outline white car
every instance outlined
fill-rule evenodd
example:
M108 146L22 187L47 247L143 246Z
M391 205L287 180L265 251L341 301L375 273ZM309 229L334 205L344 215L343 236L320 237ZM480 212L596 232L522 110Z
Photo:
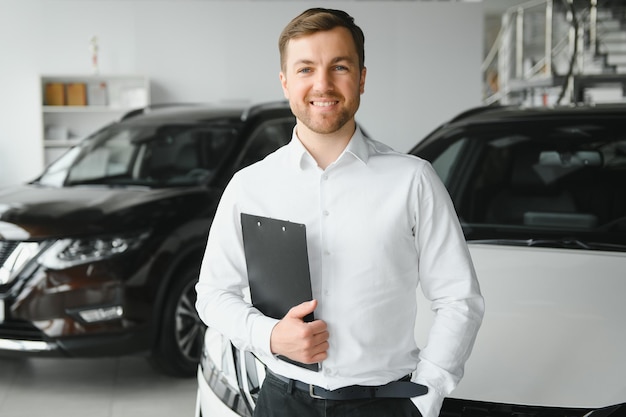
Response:
M465 112L437 129L410 152L431 161L452 196L468 242L486 303L486 314L462 382L443 405L441 416L564 417L616 417L626 415L626 332L623 321L626 316L626 178L626 105L595 107L534 108L484 107ZM249 353L240 351L209 328L198 374L197 417L252 416L256 395L265 375L263 365ZM417 328L418 345L423 345L432 319L428 301L420 298Z

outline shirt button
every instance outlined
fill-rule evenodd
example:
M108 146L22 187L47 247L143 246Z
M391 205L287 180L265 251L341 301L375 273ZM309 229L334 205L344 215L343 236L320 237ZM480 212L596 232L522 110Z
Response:
M329 254L330 256L330 251L326 250L324 250L324 255L328 256Z
M329 215L329 211L328 210L324 210L323 213L324 216L328 216Z
M326 174L325 173L322 177L323 180L328 180L328 175Z

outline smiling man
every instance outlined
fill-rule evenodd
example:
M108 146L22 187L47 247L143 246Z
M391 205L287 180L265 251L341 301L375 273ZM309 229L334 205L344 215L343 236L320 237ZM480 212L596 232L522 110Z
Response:
M290 38L288 33L284 33L280 40L281 62L280 80L285 94L298 121L298 138L317 161L323 169L337 158L346 147L355 130L355 115L360 103L360 96L364 91L366 72L362 56L358 54L352 34L348 28L339 26L326 31L318 31L306 36ZM356 37L361 36L355 31Z
M444 397L459 384L484 314L484 304L463 234L447 191L427 161L395 151L383 144L364 136L354 119L365 87L364 35L351 16L340 10L313 8L294 18L284 29L278 42L281 58L280 82L297 121L291 142L263 160L237 173L225 190L210 231L197 289L197 308L205 323L224 334L239 348L252 351L268 368L255 410L256 417L352 416L357 417L414 416L437 417ZM249 286L240 218L243 213L305 224L313 300L295 306L282 318L267 317L247 301L245 294ZM418 284L436 314L426 347L417 347L414 334ZM294 364L318 364L312 369ZM315 321L305 320L313 312ZM269 282L273 276L262 277Z

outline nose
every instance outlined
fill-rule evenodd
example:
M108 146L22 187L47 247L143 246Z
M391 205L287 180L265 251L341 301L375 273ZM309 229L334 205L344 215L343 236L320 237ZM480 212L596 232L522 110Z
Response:
M325 92L333 90L333 85L332 74L328 71L317 71L315 75L314 86L314 90L321 92Z

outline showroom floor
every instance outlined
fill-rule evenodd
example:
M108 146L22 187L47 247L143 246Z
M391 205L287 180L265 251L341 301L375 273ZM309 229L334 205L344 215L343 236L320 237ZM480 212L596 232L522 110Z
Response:
M150 367L145 358L139 357L92 359L16 359L0 358L0 416L5 417L87 417L193 417L194 412L197 382L195 378L181 379L167 377L159 374Z

